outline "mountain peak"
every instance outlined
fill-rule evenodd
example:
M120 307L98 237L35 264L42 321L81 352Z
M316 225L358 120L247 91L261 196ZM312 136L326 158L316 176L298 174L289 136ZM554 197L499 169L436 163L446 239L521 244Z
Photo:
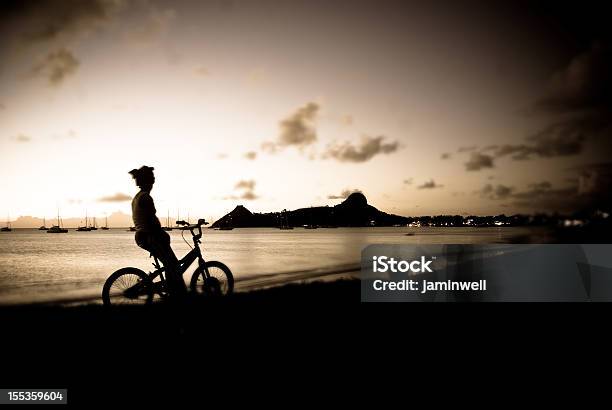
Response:
M233 211L230 212L230 215L252 215L252 212L242 205L239 205L235 207Z
M367 205L367 199L363 193L361 192L355 192L351 194L342 202L343 205L350 206L363 207Z

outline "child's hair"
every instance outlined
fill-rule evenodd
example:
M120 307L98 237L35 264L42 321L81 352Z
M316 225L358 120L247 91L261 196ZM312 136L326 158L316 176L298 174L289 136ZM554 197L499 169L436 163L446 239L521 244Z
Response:
M143 166L138 169L134 169L129 172L135 180L137 186L149 185L153 183L153 173L154 167Z

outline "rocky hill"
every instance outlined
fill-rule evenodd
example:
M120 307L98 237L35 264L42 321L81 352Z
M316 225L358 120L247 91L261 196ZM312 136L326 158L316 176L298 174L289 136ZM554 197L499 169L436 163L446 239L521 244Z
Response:
M240 205L213 224L212 228L228 226L237 228L252 227L278 227L282 225L297 227L307 225L321 227L353 227L406 225L410 220L408 218L383 212L368 204L365 196L361 193L353 193L340 204L333 206L303 208L291 211L264 213L251 213L245 206Z

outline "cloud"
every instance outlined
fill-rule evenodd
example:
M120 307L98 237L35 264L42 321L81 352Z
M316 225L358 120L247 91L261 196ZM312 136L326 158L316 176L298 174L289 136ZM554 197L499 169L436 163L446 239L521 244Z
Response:
M495 159L507 157L513 160L525 160L576 156L586 151L587 144L591 145L598 152L609 152L612 147L612 67L612 50L604 44L594 44L591 48L578 54L564 67L554 73L549 80L544 94L533 104L532 113L549 115L550 119L547 125L526 138L523 143L488 146L474 153L466 165L466 170L475 171L485 168L493 168ZM467 152L467 147L461 147L458 152Z
M432 189L441 188L444 186L442 185L434 183L436 182L432 179L428 181L417 187L419 189Z
M223 199L228 200L254 200L258 198L254 191L256 183L254 180L240 180L235 184L234 189L238 191L243 191L238 195L230 195L223 198Z
M583 152L587 143L593 147L595 151L608 152L612 147L612 67L612 49L605 44L594 44L591 48L576 55L566 66L554 73L550 79L545 93L534 105L534 112L555 116L554 122L529 138L534 146L531 150L521 150L513 156L517 159L523 159L531 154L546 157L577 155Z
M338 199L345 199L353 193L361 193L362 191L358 189L345 189L338 195L330 195L326 198L333 200Z
M476 171L487 168L494 168L494 159L492 156L478 152L473 152L471 155L469 160L465 163L466 171Z
M463 146L458 148L457 152L461 153L474 151L475 150L477 149L477 146Z
M312 144L317 141L317 135L315 127L315 121L320 108L318 104L310 102L299 109L288 117L281 121L279 125L280 129L280 133L277 139L271 142L269 141L262 144L262 148L267 151L273 153L280 149L292 146L298 147L300 149Z
M592 206L596 206L604 208L612 208L612 190L608 187L612 186L612 162L606 162L604 163L596 163L588 164L568 169L573 175L572 179L577 188L577 195L590 197Z
M450 159L452 155L449 153L444 153L440 155L442 160Z
M336 143L329 146L323 157L326 158L330 157L342 162L352 162L356 163L365 162L371 159L378 154L391 154L399 149L399 141L385 142L385 137L383 136L373 137L363 136L359 144L355 146L348 142L341 144Z
M253 180L242 180L235 184L235 189L242 189L251 190L255 188L256 182Z
M20 134L14 137L14 138L16 142L22 143L26 143L31 141L32 140L31 137L28 136L24 134Z
M583 151L584 147L585 137L584 133L589 127L581 121L572 120L555 123L545 128L526 139L531 144L508 145L504 145L497 148L494 152L495 157L501 157L510 155L512 159L519 160L529 159L533 156L548 158L578 155Z
M553 188L551 183L547 181L543 181L543 182L529 184L528 186L530 189L541 190L545 190Z
M521 207L527 207L533 209L551 211L555 210L570 211L576 211L583 207L588 201L586 197L577 195L577 186L571 186L553 190L552 185L546 186L541 186L532 183L526 191L518 192L512 195L513 200L512 204Z
M238 198L241 199L250 200L254 200L258 198L258 197L254 192L250 191L246 191Z
M62 48L56 51L50 52L45 59L38 63L33 69L33 74L45 76L51 85L56 86L62 83L65 79L67 77L75 73L80 63L70 51L64 48Z
M70 35L79 31L90 29L101 23L108 21L114 12L122 7L125 2L114 0L41 0L33 1L9 0L3 2L2 7L9 33L16 33L20 42L25 43L33 43L54 40L62 36Z
M600 199L590 195L581 194L577 184L573 184L560 188L556 188L548 181L542 181L528 184L526 189L519 191L515 188L499 184L495 186L488 184L484 186L481 190L476 191L482 198L486 198L492 200L504 200L506 206L512 206L529 209L530 211L545 212L559 211L562 212L574 212L603 205Z
M494 200L501 200L506 199L512 195L515 190L514 188L499 184L496 187L490 184L486 184L479 192L481 196Z
M580 110L605 108L606 110L612 108L612 64L612 53L609 47L602 44L593 44L590 49L580 53L571 60L568 65L554 73L550 80L545 93L536 103L536 108L554 112L572 112Z
M257 153L254 151L250 151L246 153L245 152L244 157L247 159L251 160L255 160L257 156Z
M116 194L109 196L102 197L98 199L98 202L125 202L129 201L133 198L132 197L126 194L122 193L116 193Z
M413 178L406 178L408 179L404 179L403 183L406 185L412 185L413 181Z
M589 116L556 122L526 138L526 143L518 144L490 145L477 152L472 152L469 160L465 163L466 171L477 171L488 168L494 168L496 159L505 157L509 157L514 160L529 160L535 158L547 158L564 157L578 155L584 151L586 140L586 134L599 132L605 128L605 123Z

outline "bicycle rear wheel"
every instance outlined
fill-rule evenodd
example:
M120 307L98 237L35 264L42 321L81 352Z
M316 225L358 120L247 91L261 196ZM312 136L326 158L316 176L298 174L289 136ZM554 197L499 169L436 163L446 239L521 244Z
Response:
M143 305L152 303L153 293L153 288L149 279L146 273L139 269L130 267L121 269L113 273L106 281L103 287L102 298L105 306L129 305Z
M216 261L208 261L204 263L209 275L205 275L204 270L200 267L198 267L191 278L190 287L193 293L211 296L224 296L232 293L234 288L234 279L231 270L223 263Z

